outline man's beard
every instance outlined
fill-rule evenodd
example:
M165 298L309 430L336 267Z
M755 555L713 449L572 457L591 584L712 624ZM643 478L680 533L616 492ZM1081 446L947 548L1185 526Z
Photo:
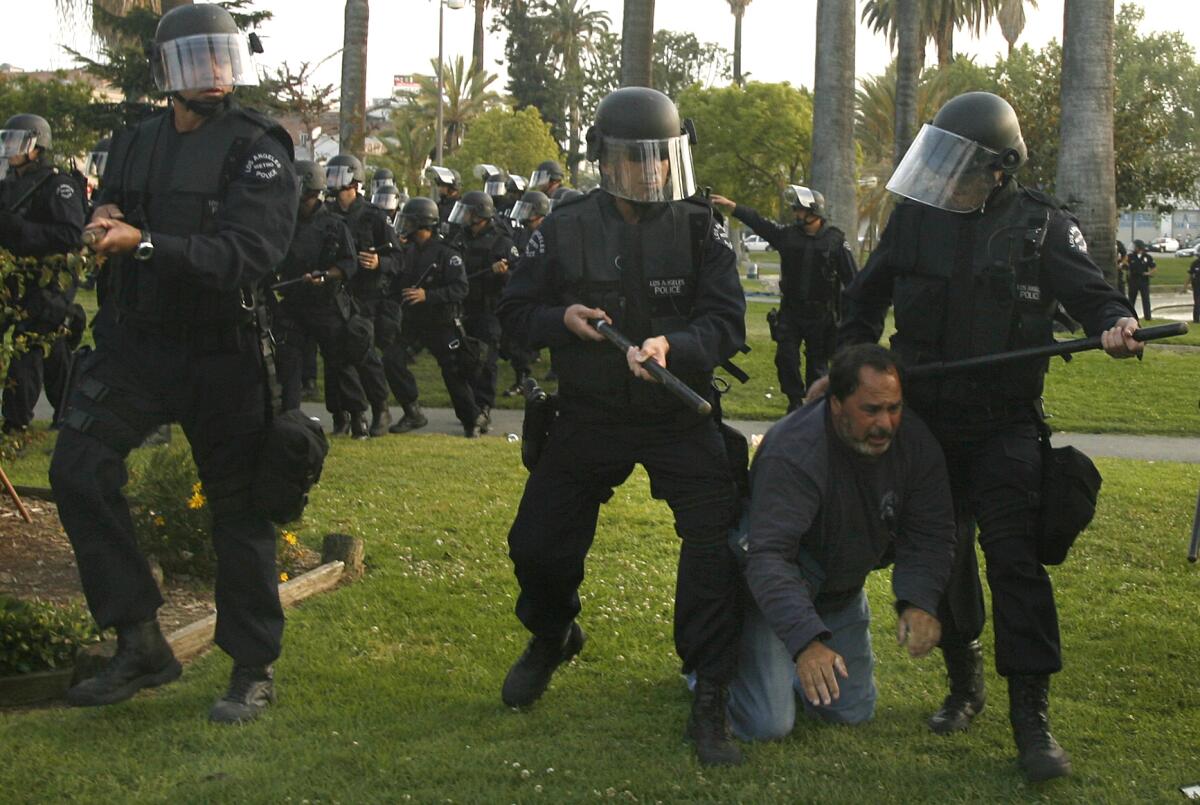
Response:
M176 97L189 111L206 118L214 115L226 105L226 100L228 96L213 100L188 100L177 94Z

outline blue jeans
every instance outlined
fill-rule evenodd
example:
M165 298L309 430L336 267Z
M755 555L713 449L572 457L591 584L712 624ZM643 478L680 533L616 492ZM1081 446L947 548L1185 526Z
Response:
M733 732L743 740L768 740L784 737L792 731L796 716L796 701L799 696L809 717L826 722L852 724L868 721L873 717L877 691L873 676L873 655L869 628L870 614L865 591L860 591L859 595L841 610L822 614L822 619L833 635L825 645L843 657L849 674L848 678L838 678L840 697L827 706L813 706L807 701L795 672L795 664L784 644L774 632L752 600L748 604L741 637L737 675L729 686L729 713Z

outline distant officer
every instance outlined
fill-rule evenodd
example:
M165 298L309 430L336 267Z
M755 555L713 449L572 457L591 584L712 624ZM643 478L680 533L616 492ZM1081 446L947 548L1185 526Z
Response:
M1128 280L1128 298L1131 305L1136 306L1138 296L1141 295L1144 318L1151 319L1150 278L1157 273L1157 266L1144 241L1139 239L1134 241L1134 252L1128 258L1127 266Z
M170 106L116 136L97 207L87 231L97 238L93 248L112 261L112 285L104 304L115 306L109 332L80 370L48 472L62 521L74 548L84 592L98 626L117 630L117 653L98 675L69 689L66 699L76 706L108 705L178 678L182 671L155 618L163 600L133 531L128 504L121 491L128 478L124 458L159 424L179 421L190 444L211 518L216 558L216 643L235 660L227 693L209 711L213 722L236 723L256 718L275 698L272 665L280 654L284 617L279 601L274 528L253 488L267 428L267 378L255 312L259 285L283 259L294 230L298 195L290 136L273 120L237 106L231 95L233 86L259 83L250 50L229 13L215 3L180 6L161 16L151 51L151 66L158 88L171 96Z
M441 238L437 206L430 198L416 197L405 204L400 217L401 233L405 240L403 251L404 271L391 286L390 294L402 300L404 313L400 340L384 353L390 386L404 408L404 416L390 429L392 433L403 433L424 427L428 422L421 409L416 380L407 365L421 349L428 349L437 362L455 411L467 438L477 438L482 432L483 418L475 402L467 377L471 369L468 358L462 354L463 343L458 322L462 303L469 289L463 258Z
M0 130L0 155L6 160L7 172L0 184L0 246L18 257L44 258L77 250L84 223L85 189L50 163L52 136L48 121L34 114L19 114L9 118ZM29 348L11 359L3 392L3 432L7 434L25 431L33 419L34 409L45 385L48 396L56 411L60 405L69 364L69 349L57 335L68 319L75 292L75 281L66 271L55 272L55 282L44 286L40 281L41 268L34 268L22 278L15 274L7 278L8 290L23 316L18 322L0 320L0 338L11 328L15 339L21 337Z
M397 228L400 210L407 199L403 199L400 191L394 184L385 184L374 187L370 203L384 213L388 223L393 229Z
M525 192L519 201L514 204L508 216L515 228L513 240L519 254L524 254L529 241L550 212L550 201L545 194L535 190ZM506 356L514 370L515 379L513 385L504 391L504 396L512 397L522 393L521 385L524 379L532 375L532 365L538 353L525 347L508 333L502 333L501 354Z
M447 224L456 203L461 198L462 190L461 174L456 170L440 166L432 166L426 169L425 175L432 185L436 202L439 210L439 216L442 223Z
M386 186L396 186L394 172L386 168L382 168L375 171L372 175L370 189L372 196L382 188Z
M509 173L505 181L505 194L502 201L497 201L496 206L497 215L503 216L511 219L512 208L521 200L527 188L527 181L524 177Z
M1192 318L1192 323L1200 323L1200 256L1197 256L1190 265L1188 271L1187 285L1191 288L1194 302Z
M510 219L508 213L515 201L508 198L507 184L504 171L496 166L488 164L483 164L475 166L475 172L483 181L483 192L492 198L493 206L493 225L512 240L514 235L513 223Z
M841 291L852 280L857 268L843 231L826 223L824 198L821 193L803 186L791 185L784 192L784 203L792 212L795 222L785 227L765 219L754 210L718 195L713 195L713 203L743 222L779 252L781 260L780 311L772 319L771 336L777 343L775 360L781 391L788 397L788 412L803 404L806 388L826 373L833 348ZM803 343L805 350L804 379L800 373L800 350Z
M554 160L546 160L539 164L529 179L528 188L545 193L549 197L553 197L555 192L562 186L565 174L561 164Z

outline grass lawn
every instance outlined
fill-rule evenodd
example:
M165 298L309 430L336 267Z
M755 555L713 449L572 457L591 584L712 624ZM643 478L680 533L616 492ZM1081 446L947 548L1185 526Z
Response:
M582 594L589 644L574 665L561 670L546 697L529 713L510 712L499 703L499 683L526 640L512 613L515 588L504 540L524 481L515 446L499 439L467 440L432 435L356 442L338 438L299 535L313 546L327 530L349 531L366 539L369 571L365 581L309 601L290 614L283 657L276 666L281 700L261 722L234 730L205 723L207 708L226 682L230 661L217 651L191 663L180 682L111 708L0 713L0 789L4 802L568 802L615 798L650 801L779 802L1179 801L1178 786L1200 782L1196 618L1200 580L1183 557L1200 466L1100 461L1106 479L1097 520L1064 566L1052 571L1060 600L1066 670L1055 678L1052 716L1056 735L1073 756L1076 776L1034 789L1023 783L1014 763L1003 684L989 671L990 704L968 734L948 739L932 735L923 724L944 693L939 660L909 661L894 644L887 573L874 574L869 585L880 697L876 721L860 728L802 725L785 741L747 747L748 764L733 770L702 770L680 738L688 704L670 637L677 546L665 505L651 500L640 469L604 509ZM42 471L49 438L7 467L18 479Z

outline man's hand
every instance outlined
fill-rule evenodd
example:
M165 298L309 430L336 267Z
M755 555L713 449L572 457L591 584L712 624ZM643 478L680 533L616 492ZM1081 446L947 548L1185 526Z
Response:
M1101 335L1101 342L1105 352L1115 358L1127 358L1143 353L1144 343L1135 340L1132 336L1139 328L1139 323L1137 319L1132 317L1126 317L1121 319L1111 328Z
M841 695L836 678L839 673L842 678L848 678L849 674L844 661L840 655L827 647L820 640L814 640L799 655L796 662L796 672L804 691L805 698L814 706L829 705Z
M805 406L824 397L827 391L829 383L828 377L824 376L812 383L809 388L804 400Z
M709 197L712 204L724 213L728 215L732 215L736 206L736 202L718 194L713 194Z
M377 270L379 266L379 258L378 254L372 251L360 251L358 254L358 263L363 269L370 270Z
M92 222L104 219L109 219L124 220L124 214L117 204L110 203L99 206L93 211Z
M572 304L564 312L563 321L568 330L583 340L601 341L605 338L590 324L590 320L602 319L611 325L612 320L603 310L596 308L590 308L580 304Z
M907 646L910 657L917 658L926 656L940 641L941 632L940 623L936 617L915 606L907 606L899 616L897 634L898 645Z
M142 241L142 234L140 230L120 220L113 218L103 218L94 221L86 227L85 232L92 232L97 239L91 244L91 249L98 254L108 256L130 254Z
M417 287L413 288L404 288L401 293L403 303L408 304L420 304L426 302L426 291L424 288Z
M655 378L641 365L648 360L653 360L665 369L667 365L667 356L671 346L663 335L646 339L640 348L630 348L626 355L629 367L634 376L643 380L657 382Z
M492 264L491 271L496 274L503 274L507 273L509 269L507 259L501 259Z

